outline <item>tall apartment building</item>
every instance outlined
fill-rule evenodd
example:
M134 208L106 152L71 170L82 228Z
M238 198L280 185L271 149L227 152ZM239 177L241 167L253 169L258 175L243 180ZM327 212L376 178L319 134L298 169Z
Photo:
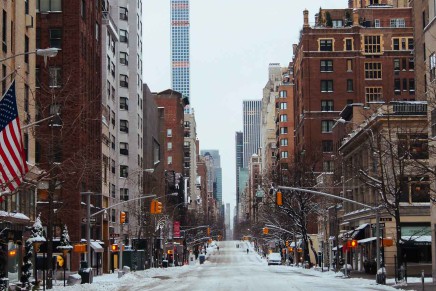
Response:
M171 67L172 89L180 93L185 97L190 97L190 19L189 15L190 13L189 0L171 0Z
M279 179L278 183L282 183L281 176L287 174L290 165L294 160L294 132L295 128L294 123L294 88L293 69L293 65L291 62L286 69L282 70L281 83L278 87L278 98L276 98L276 115L275 120L276 124L276 141L277 149L276 153L277 161L276 169Z
M257 154L259 149L261 146L261 124L262 100L244 100L243 103L243 156L244 154L243 162L243 167L247 169L250 158L253 154Z
M41 58L35 54L19 55L23 53L35 51L35 34L36 28L35 19L36 13L34 4L30 4L30 1L1 1L0 6L0 23L2 23L2 45L0 52L1 67L0 69L2 81L0 87L1 99L14 79L19 122L22 130L23 145L25 150L25 158L28 164L30 172L25 176L27 180L35 178L34 173L38 171L35 165L35 147L34 126L24 128L29 124L35 122L35 101L33 97L35 93L35 58ZM35 186L27 183L22 183L13 197L0 197L0 209L5 211L0 223L0 238L3 242L0 247L0 251L4 254L8 254L10 250L16 249L25 252L21 243L23 234L30 221L34 221L36 217L36 207ZM21 261L11 260L10 256L5 255L0 274L0 278L8 278L10 283L15 283L21 278L18 273L21 268ZM21 213L26 216L14 215L9 215L9 213ZM47 63L51 64L51 58Z
M109 78L105 81L107 94L111 91L112 106L110 110L111 126L118 129L116 135L110 137L115 146L115 175L117 179L115 186L115 191L111 191L112 198L110 203L114 203L139 197L143 192L143 181L144 177L143 166L143 146L144 142L143 131L143 102L142 59L142 1L122 1L110 0L106 2L109 8L108 13L119 33L118 48L115 52L115 57L112 61L109 53L106 57L107 63L107 69L113 79ZM119 214L122 211L126 213L126 226L122 228L124 240L129 241L138 235L136 230L138 221L136 215L139 210L137 204L126 204L111 211L110 233L120 233ZM114 67L119 73L113 73Z
M239 184L240 174L240 170L243 166L243 132L237 131L239 132L235 132L235 161L236 169L235 167L236 179L236 213L235 211L236 220L238 221L239 214L240 196Z
M199 194L196 189L197 169L197 140L196 123L195 116L193 108L189 113L185 111L184 118L184 173L183 173L186 181L185 186L185 201L189 203L189 209L194 209L198 210L198 205L191 202L197 199L196 198Z
M107 2L103 3L101 39L102 39L102 85L101 103L102 105L102 145L103 173L102 182L102 206L106 208L113 204L120 202L118 179L116 172L117 171L120 152L117 142L119 139L119 123L116 119L119 114L118 86L119 66L117 59L119 54L119 38L118 29L112 16L118 17L119 11L117 6L112 6ZM111 209L103 221L103 240L106 244L115 243L114 239L110 240L109 233L120 233L119 217L121 209ZM110 267L108 261L104 259L104 271L109 273ZM128 154L128 149L127 152L123 151L123 154Z
M222 171L220 159L221 159L219 152L219 150L211 149L204 149L206 150L201 150L200 153L203 156L209 155L212 157L213 163L213 168L214 172L213 177L213 183L215 183L214 196L220 206L222 203Z
M61 236L62 225L67 225L71 241L78 242L86 237L86 223L82 219L86 214L86 204L88 195L81 195L82 192L102 193L102 96L102 43L101 39L102 15L101 6L89 1L69 1L52 0L49 5L42 1L37 1L37 14L35 23L37 24L36 43L37 48L55 47L60 49L56 58L51 58L47 67L42 59L37 59L36 66L37 87L36 92L37 120L56 115L48 121L40 123L36 130L36 161L41 169L49 173L38 185L38 203L37 211L42 213L42 223L47 226L48 269L53 270L51 255L55 248L52 238ZM102 216L97 218L91 233L91 239L102 239L103 225ZM103 206L101 195L90 195L92 213ZM81 258L79 253L71 253L71 270L78 270ZM97 267L98 261L93 250L90 267Z
M415 37L416 39L415 54L417 87L417 92L422 99L427 100L428 106L428 131L430 139L433 140L436 136L436 110L434 93L436 90L435 82L436 76L436 41L435 37L436 31L436 8L433 1L423 0L425 1L410 0L410 5L413 7L415 20ZM430 202L431 208L431 233L432 237L431 241L432 265L432 272L433 282L436 282L436 206L434 202ZM436 165L434 151L430 151L429 164L433 169ZM430 183L431 191L436 191L434 183ZM434 141L430 141L430 148L434 147Z
M261 145L262 169L265 171L271 170L276 167L276 155L275 153L277 148L276 141L276 126L275 122L276 116L276 100L278 96L278 89L282 79L282 69L279 63L270 63L268 70L268 79L267 83L263 89L261 124Z
M333 168L332 156L333 148L332 128L339 113L347 104L360 103L365 105L392 100L412 100L418 97L415 95L414 60L411 54L414 49L411 8L393 8L387 5L380 4L366 8L323 10L318 14L315 28L309 25L309 12L304 10L304 23L299 44L295 47L294 58L295 102L295 157L297 161L302 157L302 153L317 161L316 171L331 172Z

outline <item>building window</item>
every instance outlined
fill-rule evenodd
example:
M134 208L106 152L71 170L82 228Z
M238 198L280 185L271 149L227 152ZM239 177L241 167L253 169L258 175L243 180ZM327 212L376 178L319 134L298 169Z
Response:
M323 161L323 171L326 172L333 172L333 162L331 161Z
M114 198L116 197L116 193L115 186L114 184L110 184L111 192L111 197Z
M430 76L430 81L433 81L435 79L436 75L436 54L434 52L430 55L429 60L430 58L430 66L429 64L430 72L429 70Z
M116 222L116 211L115 209L111 209L111 222L114 223Z
M29 52L29 39L26 35L25 38L25 42L24 47L25 45L24 50L25 52ZM25 54L24 56L24 60L27 65L29 62L29 54Z
M280 146L288 146L288 139L287 138L284 138L280 139Z
M120 131L126 133L130 132L129 131L129 127L128 120L122 120L124 119L120 120Z
M281 98L287 98L287 91L285 90L283 90L279 92L280 99Z
M396 19L390 19L390 27L397 28L404 28L405 26L405 19L403 18L400 18Z
M394 71L399 71L400 69L400 59L396 58L395 60L394 58Z
M128 88L129 84L129 80L127 75L121 74L120 75L120 85L121 87Z
M381 27L380 20L381 19L375 19L374 22L374 27L376 28L380 28Z
M61 71L62 71L60 67L50 67L49 70L49 87L54 88L58 88L62 86L62 80Z
M288 134L288 127L281 127L280 130L280 134Z
M124 165L120 165L120 177L125 178L129 177L128 176L128 166Z
M414 48L414 42L413 44L414 39L412 38L408 38L402 37L404 38L392 38L392 49L396 51L403 50L413 50Z
M86 2L85 0L81 0L81 7L80 5L81 11L81 15L82 19L86 19Z
M415 67L415 65L414 58L409 58L409 70L413 71Z
M288 152L287 151L283 151L281 152L280 153L280 157L283 159L288 158Z
M377 35L367 35L365 36L364 37L364 52L368 54L378 54L382 52L381 47L381 36Z
M168 156L167 161L167 163L168 165L172 164L172 156Z
M334 126L334 121L332 120L323 120L322 119L321 124L322 133L330 133L332 132L333 124Z
M123 20L127 21L128 19L128 9L125 7L119 7L120 11L120 19Z
M280 115L280 122L287 122L288 120L287 114L284 114Z
M123 155L129 155L129 147L128 143L122 142L120 142L120 154Z
M431 136L434 137L436 136L436 109L433 109L431 112Z
M124 97L120 97L120 109L123 110L128 110L128 98Z
M128 43L128 34L127 30L120 29L120 42L127 43Z
M172 137L172 129L167 129L167 137Z
M7 13L4 9L3 12L2 17L3 15L2 24L2 48L3 52L7 53Z
M50 40L50 47L54 48L58 48L61 49L62 47L62 30L60 29L51 29L49 30Z
M287 103L285 102L281 102L280 105L280 109L282 110L286 110L287 108Z
M128 53L126 52L120 52L120 63L124 65L128 65Z
M319 39L319 51L333 51L333 40L331 39Z
M352 72L353 68L353 63L352 59L347 59L346 63L347 67L347 72Z
M325 154L326 152L328 153L333 152L333 141L331 140L325 140L323 141L322 142L322 150Z
M333 61L331 60L321 60L320 63L320 68L321 72L332 72L333 70Z
M99 24L97 21L95 24L95 38L98 43L99 37L99 33L100 29Z
M429 157L428 143L428 139L427 135L423 134L398 134L398 155L400 158L413 159L428 159Z
M401 192L400 198L400 202L413 203L419 203L430 202L430 182L428 176L410 176L408 177L403 177L400 183Z
M190 122L189 121L185 121L184 124L184 128L189 129L190 127Z
M332 27L335 28L343 27L343 20L339 19L340 20L332 20Z
M172 150L172 142L168 142L167 144L167 148L168 150Z
M352 92L354 91L354 87L353 80L351 79L347 79L347 92Z
M36 11L39 12L61 12L62 10L62 0L36 0Z
M378 102L383 100L382 91L382 87L366 87L365 90L365 98L367 103L370 102Z
M121 201L125 201L129 200L129 189L127 188L120 188L120 199Z
M333 92L333 80L321 80L321 92Z
M365 79L377 79L377 80L382 78L382 63L374 62L369 62L365 63Z
M333 111L334 109L334 104L333 100L321 100L321 111Z
M395 78L397 79L394 79L394 90L395 94L400 94L401 92L401 80L399 78Z
M410 94L415 94L415 79L409 79L409 90Z
M345 40L345 51L352 51L353 49L353 39L347 38Z

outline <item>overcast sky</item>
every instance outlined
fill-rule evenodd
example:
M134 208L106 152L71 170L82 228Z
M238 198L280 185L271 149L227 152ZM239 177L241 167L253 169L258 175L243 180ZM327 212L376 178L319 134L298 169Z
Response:
M348 0L266 0L190 0L191 83L190 102L195 111L197 131L201 149L216 149L220 151L223 176L223 203L231 203L232 212L236 202L235 143L235 131L242 131L242 100L262 99L262 89L267 83L269 63L279 63L286 67L292 58L292 44L298 42L299 32L303 24L303 11L306 7L309 11L309 21L313 23L315 14L321 8L347 8ZM170 45L170 0L143 0L143 29L143 47L144 81L153 93L171 88Z

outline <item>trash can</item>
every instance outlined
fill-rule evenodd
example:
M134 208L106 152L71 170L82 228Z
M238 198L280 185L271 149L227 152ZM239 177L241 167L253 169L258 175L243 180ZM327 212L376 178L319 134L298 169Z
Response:
M163 260L162 263L163 268L167 268L168 266L168 260Z
M203 264L205 260L205 255L201 254L200 256L199 254L199 260L200 264Z
M93 275L92 268L81 268L78 273L81 277L82 279L81 284L89 283L89 284L93 283Z

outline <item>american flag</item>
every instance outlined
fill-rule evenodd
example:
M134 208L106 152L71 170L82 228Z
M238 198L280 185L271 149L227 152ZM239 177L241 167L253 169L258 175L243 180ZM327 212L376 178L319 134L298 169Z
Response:
M15 81L13 81L6 93L0 101L0 188L4 190L8 188L11 192L18 188L22 181L24 176L28 171L28 169L24 154L24 150L21 133L20 124L17 107L15 85Z

